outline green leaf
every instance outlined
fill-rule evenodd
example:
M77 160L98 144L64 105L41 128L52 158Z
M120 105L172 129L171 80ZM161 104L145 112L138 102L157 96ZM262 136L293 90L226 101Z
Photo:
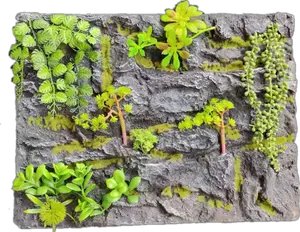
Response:
M65 15L59 14L54 14L56 15L52 15L50 18L51 22L55 24L55 25L59 25L62 24L65 17Z
M49 80L44 81L42 84L41 84L39 88L39 92L42 93L46 94L47 93L51 93L53 91L51 83Z
M77 28L81 31L87 31L89 28L90 27L90 23L89 22L84 20L80 20L77 24Z
M96 27L92 27L89 31L90 34L94 37L99 37L101 33L100 29Z
M25 47L32 47L36 46L36 42L32 36L30 35L25 35L22 41L22 45Z
M13 32L15 36L19 36L17 35L23 36L29 33L30 33L31 30L30 29L26 23L22 22L21 23L17 23L15 27L13 27Z
M64 56L64 54L62 50L59 49L57 50L53 53L51 55L48 61L49 66L52 68L58 65L60 61Z
M86 35L83 33L79 32L75 32L74 35L75 37L78 41L83 43L83 41L84 43L86 39Z
M126 104L125 103L124 108L125 112L130 113L132 112L132 105Z
M56 85L57 89L60 90L65 90L66 88L65 82L64 79L59 78L58 80L57 78Z
M46 34L48 33L43 30L39 31L36 33L37 37L38 42L37 40L37 42L41 44L46 44L49 40L50 37L48 36L50 35Z
M39 70L37 73L37 77L44 80L46 79L50 79L51 78L51 74L48 67L46 66L45 66L40 69Z
M65 193L70 193L72 190L67 187L63 185L64 186L60 186L58 189L58 192L60 193L67 194Z
M34 168L32 164L31 164L27 166L25 171L26 175L26 179L31 180L33 179L34 172Z
M36 195L37 193L36 189L32 188L27 189L25 190L25 194Z
M48 189L48 187L46 186L42 186L38 188L37 187L36 195L43 195L47 193Z
M64 64L60 64L58 65L55 67L54 67L53 71L53 75L56 77L63 75L67 70L67 68Z
M72 183L68 183L67 185L66 183L66 187L70 189L71 190L75 191L76 192L80 192L81 190L78 186Z
M67 44L71 41L72 35L72 31L70 29L66 29L62 30L61 28L59 35L60 40L64 43Z
M89 103L88 102L85 98L81 97L79 99L79 105L83 107L87 107Z
M18 84L21 82L20 76L18 74L14 75L14 76L12 80L13 83L17 85Z
M28 209L23 211L25 212L23 213L28 214L40 214L41 213L41 209Z
M169 64L173 54L171 53L169 54L162 60L161 64L163 67L167 67Z
M81 222L88 218L93 211L93 209L91 208L85 208L81 213L79 217L79 221Z
M67 71L65 75L65 81L66 85L69 85L74 83L77 79L76 75L74 71L70 70L71 71Z
M47 94L43 94L41 98L41 102L45 104L49 104L53 102L53 95L50 93L45 93Z
M79 86L78 90L81 95L86 96L91 96L93 94L93 90L91 86L87 84L82 84L84 85Z
M92 52L88 52L88 58L93 62L98 62L100 58L101 55L100 52L96 51L90 51Z
M64 205L65 206L66 206L73 202L73 200L71 199L69 199L61 203Z
M21 59L27 59L29 56L29 49L26 47L24 47L22 52Z
M132 179L130 182L129 187L129 191L131 191L137 188L141 182L141 178L138 176L133 178Z
M14 60L16 60L21 59L22 55L22 49L19 47L15 49L10 51L10 57Z
M97 39L91 36L87 36L87 40L90 44L95 45L97 43Z
M73 85L69 85L71 86L67 86L65 93L67 96L68 97L73 97L77 96L78 92L77 88Z
M19 74L17 73L20 72L22 69L23 68L19 62L15 62L12 67L13 73L13 74L17 75L15 74Z
M110 179L106 179L106 185L108 189L112 189L116 188L118 184L117 183L114 179L115 178L108 178Z
M40 206L41 207L44 205L42 201L41 201L36 197L29 194L26 194L26 195L30 201L31 201L36 205Z
M82 178L76 178L72 180L72 184L73 183L77 185L81 185L83 183L84 179Z
M43 53L43 52L40 51L36 49L32 52L31 56L31 60L33 64L34 70L39 70L46 66L46 59Z
M92 184L87 187L84 188L86 188L85 193L86 195L92 191L92 190L96 188L96 184Z
M179 60L178 53L176 52L174 52L173 57L173 65L176 70L178 70L180 66L180 61Z
M49 26L49 23L43 19L36 19L38 20L34 20L33 23L33 28L36 29L43 29Z
M81 79L88 79L90 78L92 74L90 69L86 67L82 66L80 68L79 66L78 74L78 78Z
M121 183L125 181L125 175L123 169L119 170L116 170L113 175L113 177L117 183Z
M72 30L73 30L78 20L79 19L75 16L71 15L67 16L64 16L63 23L65 26Z
M83 51L78 51L76 54L74 63L76 64L74 65L79 65L83 58L84 58L85 54L85 52Z
M66 97L65 93L61 92L57 92L55 95L55 101L61 103L63 103L67 101L67 95Z
M138 203L139 199L139 196L137 195L129 195L131 196L127 196L127 199L128 203L133 204Z
M92 216L103 215L104 214L104 210L95 210L89 215Z
M122 196L122 192L121 194L117 189L115 189L111 191L108 195L113 198L120 198Z
M130 47L129 50L128 56L131 57L133 57L138 54L139 50L137 47Z
M56 51L57 50L57 46L53 44L48 43L43 46L45 54L48 55L49 55Z
M89 182L93 174L93 172L91 172L87 174L84 180L83 187L86 188L87 188Z

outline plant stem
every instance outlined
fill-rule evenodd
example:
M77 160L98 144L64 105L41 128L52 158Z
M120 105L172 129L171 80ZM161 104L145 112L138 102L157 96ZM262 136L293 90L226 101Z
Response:
M225 136L225 129L224 122L223 113L220 114L221 120L220 134L221 140L221 155L225 154L226 152Z
M126 126L122 110L121 110L119 102L120 100L117 99L116 95L113 96L113 97L116 103L117 110L121 128L123 140L123 143L126 147L127 145L127 137Z
M195 34L195 35L191 37L191 39L195 39L197 37L201 34L208 31L214 30L217 28L215 27L211 27L206 29L200 30Z
M56 225L53 225L52 228L52 232L55 232L56 230Z

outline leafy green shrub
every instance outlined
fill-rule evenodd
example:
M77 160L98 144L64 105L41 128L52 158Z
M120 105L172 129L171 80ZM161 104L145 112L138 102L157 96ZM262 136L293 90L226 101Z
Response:
M107 188L111 190L109 193L105 194L103 198L102 205L103 209L108 209L111 205L112 204L116 202L124 195L127 197L127 201L130 203L137 203L139 199L139 195L138 194L135 190L139 185L142 179L138 176L132 178L128 185L127 181L126 183L125 175L123 169L119 170L116 170L113 175L114 176L106 180L106 184Z
M216 129L220 132L221 142L221 154L226 153L226 149L225 136L226 130L234 128L236 124L234 119L229 117L226 125L225 122L224 114L230 110L234 108L234 104L227 100L221 100L216 98L212 98L209 103L209 104L204 107L203 112L197 113L193 120L189 115L182 121L178 125L178 129L181 130L191 129L195 126L201 126L202 124L206 124L211 126Z
M37 76L41 81L39 89L39 93L41 96L41 102L47 105L50 112L53 116L63 105L69 106L72 112L79 111L88 105L85 97L92 95L93 91L88 81L91 76L91 69L82 65L82 61L85 57L94 62L98 62L100 53L92 49L92 46L96 44L100 35L100 28L91 27L89 22L78 18L72 15L52 15L49 22L41 18L31 21L18 23L13 29L14 34L17 40L17 44L11 47L10 55L16 62L13 67L13 71L15 76L13 81L17 84L17 89L22 90L24 60L29 58L33 65L33 69L37 72ZM75 56L66 56L67 49L63 49L66 45L70 49L74 51Z
M290 78L287 73L288 66L285 60L285 51L284 49L285 41L284 37L278 31L278 24L272 24L267 27L267 31L261 35L256 33L250 37L251 46L251 50L246 52L244 59L245 63L244 67L245 73L240 77L246 90L245 96L251 106L255 112L255 117L254 122L250 125L254 134L252 142L257 145L257 150L264 153L266 157L270 159L270 164L277 173L280 169L278 159L278 154L284 151L284 148L276 145L276 136L280 122L279 119L279 114L284 110L288 97L288 85L287 80ZM254 71L256 63L258 59L263 63L265 72L264 75L265 81L264 96L263 101L259 99L254 88Z
M196 37L205 32L216 29L213 27L209 28L205 22L201 20L194 18L203 14L199 11L196 6L190 6L188 1L183 1L178 3L175 10L166 9L166 14L161 16L161 21L168 23L164 28L166 32L167 43L163 42L159 42L154 38L152 36L152 27L150 26L147 30L147 32L138 33L138 39L139 40L135 41L131 39L126 40L129 47L129 57L140 56L144 57L146 53L144 49L147 47L155 45L159 49L160 49L165 57L161 62L162 67L166 67L170 65L172 59L172 64L175 70L179 69L181 65L180 62L180 58L185 59L189 58L190 54L182 48L189 46L193 41ZM194 35L189 36L188 30Z
M130 140L134 141L133 142L133 148L137 150L141 150L143 153L147 154L154 146L154 144L158 142L158 138L150 131L146 129L134 129L130 131Z
M127 136L126 127L123 110L128 113L131 113L132 109L132 106L128 104L123 105L123 109L120 103L127 96L131 94L131 90L127 87L123 86L115 89L113 86L109 86L106 90L107 91L101 94L102 95L97 95L95 99L99 110L103 110L107 111L106 115L101 114L96 117L90 118L90 114L84 113L76 117L75 118L75 124L85 129L90 129L93 131L104 130L108 128L109 122L116 123L119 119L122 133L123 140L123 144L127 146Z

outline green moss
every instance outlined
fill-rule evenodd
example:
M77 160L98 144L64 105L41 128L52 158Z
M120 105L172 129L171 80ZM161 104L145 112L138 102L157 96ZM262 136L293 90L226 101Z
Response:
M176 126L175 124L170 124L166 123L164 124L160 124L148 127L148 130L152 132L153 133L161 134L172 129L173 128L177 127Z
M241 187L243 183L243 177L241 171L241 159L239 157L235 157L237 158L234 158L234 169L235 173L234 180L235 190L236 192L240 192L241 191Z
M84 146L88 148L94 149L94 150L98 149L111 141L112 138L111 138L104 136L97 136L97 137L91 140L85 140L83 143Z
M49 114L50 115L48 115L44 117L43 116L29 117L27 123L28 121L28 126L36 126L40 128L48 129L53 131L68 130L66 129L70 130L75 131L75 125L71 119L61 114L57 114L56 116L53 116Z
M171 154L159 150L154 148L154 149L151 150L149 154L151 158L160 159L168 160L170 162L181 162L183 158L183 155L179 153Z
M171 186L168 186L162 190L161 195L164 196L171 198L173 197L172 188Z
M210 198L207 202L210 208L214 209L216 207L215 202L215 201L211 199Z
M175 187L174 189L174 193L177 193L179 195L180 199L184 199L190 196L192 192L190 189L185 186L181 187Z
M52 150L51 154L56 155L60 153L67 153L72 154L74 152L85 152L86 150L86 148L82 146L82 144L76 140L69 144L56 145Z
M237 140L241 137L240 133L238 129L234 129L230 127L227 127L225 131L226 137L232 140Z
M130 30L128 28L124 28L124 30L121 25L122 24L117 23L117 29L120 34L127 37L128 36L130 35Z
M114 23L113 19L112 18L108 18L107 22L110 24Z
M287 99L287 101L291 103L295 103L294 99L294 95L289 95Z
M226 40L222 42L212 41L214 40L210 39L209 40L210 47L219 49L222 48L227 49L234 48L249 47L251 46L250 41L246 41L241 38L242 37L237 36L233 36L228 40Z
M215 200L215 204L216 208L224 208L224 206L223 202L219 200Z
M237 60L228 64L218 63L212 63L204 62L200 68L206 71L213 72L227 72L238 71L242 71L243 69L243 61L239 60Z
M197 199L198 202L206 202L206 197L204 195L200 195Z
M147 69L155 69L154 62L153 64L152 60L146 57L144 57L140 55L137 55L134 57L137 64Z
M294 134L291 134L287 136L282 136L276 137L276 145L279 146L285 146L286 142L287 143L293 142L295 138ZM251 143L247 145L246 145L243 147L242 148L243 151L248 150L256 150L258 149L258 145L254 144L255 143ZM261 142L263 143L263 144L267 142L265 141Z
M108 86L112 85L113 80L112 73L112 66L110 57L111 43L111 39L108 35L104 35L103 37L102 35L100 42L101 50L102 64L101 62L102 70L101 89L103 93L107 88Z
M120 158L115 158L111 159L104 159L98 160L86 161L86 165L92 165L92 168L95 169L103 169L113 164L123 165L124 161L124 159Z
M273 208L271 201L267 199L260 199L258 198L257 202L256 202L259 207L266 213L270 216L275 216L277 215L277 211Z

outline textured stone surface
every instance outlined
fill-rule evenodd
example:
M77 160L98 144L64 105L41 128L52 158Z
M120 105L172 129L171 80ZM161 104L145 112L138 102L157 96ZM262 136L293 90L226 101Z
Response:
M201 71L199 67L204 61L217 62L223 59L241 59L246 49L207 49L205 35L198 37L190 48L191 56L187 63L190 71L170 73L141 67L134 60L127 57L126 37L117 32L117 23L133 32L143 30L152 24L154 36L160 37L163 32L163 26L160 22L159 15L79 15L102 29L102 33L110 35L112 39L112 47L111 56L115 86L126 85L132 89L132 95L126 100L133 105L133 114L126 118L128 130L140 127L144 128L161 123L177 123L188 115L192 115L198 111L213 97L225 98L234 102L236 108L229 113L235 118L242 137L237 141L228 141L228 154L220 157L218 136L217 132L205 126L187 131L179 132L176 128L160 135L157 148L166 152L183 154L183 162L171 163L164 160L152 159L142 153L132 150L132 145L123 148L118 125L102 134L114 137L112 141L99 150L88 150L83 153L53 156L50 153L54 145L70 142L75 139L92 138L93 134L79 128L73 133L67 130L56 132L27 126L28 116L46 115L46 108L40 104L36 93L38 88L36 75L28 64L26 70L24 98L17 105L17 134L16 167L17 171L31 163L37 165L63 161L69 163L94 159L121 157L125 159L124 167L128 176L141 175L142 183L138 189L141 194L140 203L131 206L124 201L116 203L105 216L98 216L84 222L81 226L103 226L203 222L273 221L284 221L297 220L299 216L299 182L297 168L297 147L295 143L289 143L285 152L279 155L281 170L278 174L273 171L264 155L253 151L242 151L241 148L251 140L249 125L251 118L251 109L244 99L240 78L240 72L214 73ZM292 79L289 84L289 93L295 95L296 88L295 65L292 52L292 38L294 30L294 18L291 14L279 13L266 15L247 15L215 14L205 15L205 21L212 25L217 25L217 30L212 33L213 39L221 41L235 35L244 38L255 32L264 32L268 24L275 22L280 23L280 31L288 38L287 49ZM25 215L22 211L32 206L22 193L15 193L14 222L22 228L34 228L43 226L39 221L37 216ZM296 107L294 103L289 103L281 116L281 124L278 135L283 136L297 132L295 115ZM177 186L187 186L193 191L191 196L182 200L176 195L171 199L161 196L160 192L168 185ZM241 169L244 180L240 193L236 192L234 186L234 159L238 155L242 161ZM233 206L231 211L209 207L207 203L200 203L195 200L200 194ZM271 201L278 215L272 217L265 213L256 203L255 199L257 194ZM105 169L95 171L94 180L96 184L103 184L105 180L119 165L113 165ZM101 71L99 64L93 66L93 76L94 90L99 91ZM39 17L38 14L22 13L17 16L19 21ZM262 68L256 68L256 83L262 83ZM68 218L60 227L77 227ZM257 91L262 91L262 84L256 84ZM90 111L95 111L95 107L91 104ZM47 14L41 16L48 18Z

